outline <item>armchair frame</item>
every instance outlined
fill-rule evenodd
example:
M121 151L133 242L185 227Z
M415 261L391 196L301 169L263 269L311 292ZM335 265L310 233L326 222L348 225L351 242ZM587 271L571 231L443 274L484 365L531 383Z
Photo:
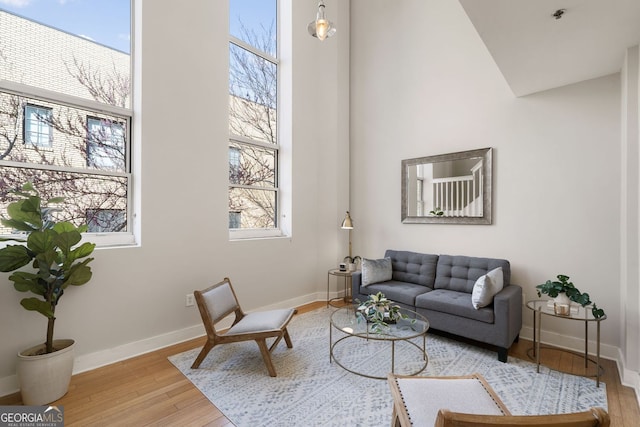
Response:
M225 277L222 281L202 291L198 290L194 291L194 295L207 335L207 341L190 368L194 369L198 368L207 355L215 345L245 341L256 341L261 353L270 376L274 377L277 375L271 359L271 353L283 337L289 349L293 347L287 328L295 310L289 309L273 310L245 313L241 308L229 278ZM235 318L231 327L224 333L216 329L215 324L231 314L235 314ZM269 338L276 338L270 346L266 345Z

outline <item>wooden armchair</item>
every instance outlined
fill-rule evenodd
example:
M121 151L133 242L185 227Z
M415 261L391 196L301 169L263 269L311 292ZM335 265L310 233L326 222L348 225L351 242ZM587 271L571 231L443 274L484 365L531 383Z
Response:
M483 377L478 374L456 377L433 377L401 376L389 374L388 379L394 402L392 420L392 426L397 427L419 426L452 427L524 426L573 427L584 427L609 426L610 422L608 412L598 407L581 413L528 416L513 416Z
M606 427L610 425L610 419L608 414L604 409L595 407L587 411L568 414L539 415L527 416L500 416L478 415L456 413L445 410L440 410L437 417L435 427L471 427L494 426L524 426L533 427L537 426L556 427Z
M248 313L242 311L229 278L224 278L224 280L202 291L196 290L194 294L207 335L207 341L190 368L194 369L199 367L201 363L213 347L219 344L254 340L258 345L270 376L275 377L276 373L270 354L283 337L288 348L292 348L292 343L286 327L296 310L292 309L282 309ZM216 330L215 324L235 312L235 319L232 325L226 332L222 333ZM267 338L276 338L269 348L266 342Z

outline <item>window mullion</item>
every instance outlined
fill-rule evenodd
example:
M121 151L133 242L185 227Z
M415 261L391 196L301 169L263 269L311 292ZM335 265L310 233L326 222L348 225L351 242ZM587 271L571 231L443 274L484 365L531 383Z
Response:
M45 89L14 82L6 80L0 79L0 91L19 96L39 99L73 108L79 108L93 111L99 113L118 116L124 119L129 117L133 114L131 109L116 106L61 93Z
M65 172L87 175L105 176L124 177L129 177L131 174L127 172L107 171L103 171L96 169L77 168L52 165L43 165L32 163L16 162L12 161L0 160L0 166L35 170Z
M233 134L229 136L229 141L241 144L250 145L256 146L272 150L278 151L280 148L279 144L275 143L264 142L245 137L238 135Z
M230 43L231 43L258 56L268 61L277 65L280 62L279 59L261 50L257 49L251 45L233 36L230 36Z

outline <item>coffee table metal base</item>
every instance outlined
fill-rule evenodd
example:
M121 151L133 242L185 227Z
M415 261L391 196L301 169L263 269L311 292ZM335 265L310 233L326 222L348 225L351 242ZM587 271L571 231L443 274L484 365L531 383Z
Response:
M333 342L332 333L332 328L330 328L330 362L332 361L347 371L356 375L369 378L386 380L388 376L377 376L359 372L346 366L338 359L334 353L334 350L338 344L342 343L343 344L350 339L363 339L368 341L368 337L359 335L346 335ZM414 342L409 340L398 340L402 342L409 344L420 352L420 356L423 358L424 362L417 370L407 373L403 373L403 375L416 375L425 370L428 363L428 356L426 352L426 335L423 335L422 340L422 347ZM391 346L391 361L390 372L395 374L395 350L396 340L389 340L388 342Z

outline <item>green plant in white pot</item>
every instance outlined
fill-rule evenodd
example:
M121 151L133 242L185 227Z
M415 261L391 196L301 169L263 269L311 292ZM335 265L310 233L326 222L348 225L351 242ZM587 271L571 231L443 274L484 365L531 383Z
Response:
M13 192L19 199L9 204L7 211L8 218L2 218L0 222L5 226L24 234L26 238L0 238L1 241L15 241L21 243L0 248L0 272L12 272L9 278L18 292L31 292L35 296L23 298L20 303L25 309L38 312L48 318L45 343L20 352L18 356L18 376L20 381L23 403L29 405L42 405L62 397L67 391L73 367L73 340L54 340L54 328L56 317L56 307L68 286L79 286L87 283L92 278L92 271L88 265L94 258L89 258L96 245L92 243L81 243L81 233L87 230L87 225L77 226L67 221L55 221L53 214L56 210L52 205L63 202L62 197L43 201L31 183L27 183L18 191ZM56 359L64 359L63 363Z
M588 293L583 293L575 287L573 283L569 281L570 277L561 274L557 276L557 281L548 280L544 283L536 286L537 291L539 298L542 294L546 294L552 298L566 298L566 303L572 301L579 304L583 307L588 305L592 305L592 314L597 319L603 317L605 314L604 309L598 308L596 304L592 302Z
M348 263L349 269L350 271L354 271L358 268L358 263L362 263L362 259L360 256L356 255L357 256L348 256L344 257L343 261L344 263Z

